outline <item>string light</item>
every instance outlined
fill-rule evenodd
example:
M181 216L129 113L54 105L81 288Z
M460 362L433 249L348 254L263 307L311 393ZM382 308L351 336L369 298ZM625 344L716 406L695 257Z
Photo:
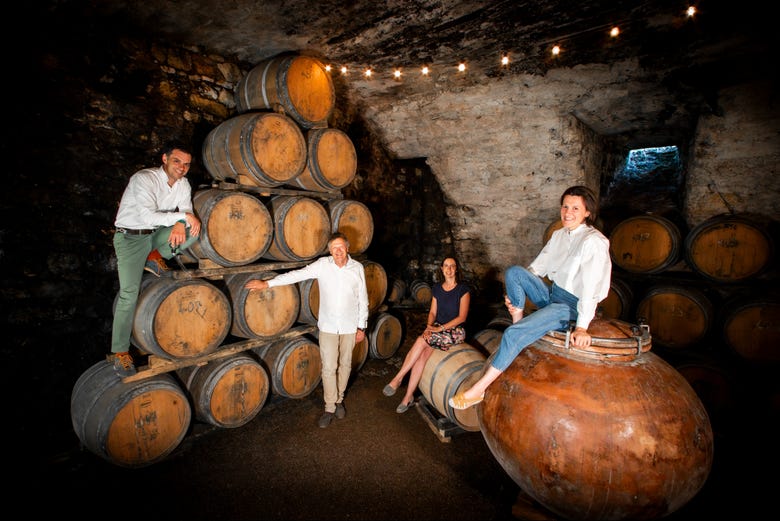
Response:
M588 32L601 31L610 26L609 32L610 37L615 38L619 36L621 31L618 25L611 26L605 24L578 32L574 34L561 37L559 36L558 40L568 40L577 35ZM503 68L509 65L509 53L505 52L500 52L500 63ZM685 12L687 18L693 18L698 12L696 6L690 5ZM554 44L550 51L553 57L558 57L563 50L560 44ZM393 72L393 79L400 80L402 75L401 68L395 68ZM457 64L458 72L463 72L467 69L466 62L462 61ZM431 71L427 65L421 66L421 74L425 76L429 75ZM373 74L372 68L366 68L363 75L367 78L371 78ZM348 71L347 66L342 66L340 69L342 75L346 75ZM327 72L331 72L334 68L329 64L324 66ZM548 40L545 44L551 43Z

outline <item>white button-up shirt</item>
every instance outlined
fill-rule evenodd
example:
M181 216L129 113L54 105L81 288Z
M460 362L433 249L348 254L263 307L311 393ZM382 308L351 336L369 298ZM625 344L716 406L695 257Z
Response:
M578 297L577 312L577 327L587 328L594 317L598 303L608 295L610 287L612 265L609 250L609 241L602 233L592 226L583 223L570 232L566 227L556 230L542 250L529 267L530 271L540 276L546 277L565 290Z
M337 266L332 256L321 258L302 268L281 274L268 281L269 287L286 285L310 279L317 279L319 292L318 329L324 333L343 334L355 333L358 328L366 328L368 317L368 296L363 264L348 257L346 265L342 267Z
M115 222L115 227L131 229L151 229L163 226L171 226L178 221L186 218L185 212L193 213L191 194L191 185L185 177L176 181L173 186L169 186L167 175L161 166L156 168L149 168L138 171L131 177L121 199Z

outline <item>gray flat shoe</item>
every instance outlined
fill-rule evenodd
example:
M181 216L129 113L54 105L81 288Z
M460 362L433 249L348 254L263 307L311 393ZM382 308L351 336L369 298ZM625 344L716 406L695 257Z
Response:
M415 405L415 401L413 400L408 403L400 403L396 410L397 413L403 413Z
M389 397L394 395L396 391L397 390L390 385L391 384L387 384L383 389L383 391L382 391L384 395Z

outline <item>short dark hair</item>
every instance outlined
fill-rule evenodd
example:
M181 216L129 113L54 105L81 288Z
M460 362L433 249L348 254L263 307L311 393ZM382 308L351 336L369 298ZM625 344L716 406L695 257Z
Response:
M565 190L560 199L560 203L562 206L564 198L568 195L582 197L585 204L586 209L590 214L586 219L586 223L589 225L594 226L598 216L599 208L598 198L594 191L587 187L581 185L577 185L568 188Z
M170 155L173 151L178 149L190 155L192 155L191 147L188 146L181 141L177 140L169 140L163 144L161 151L162 155Z

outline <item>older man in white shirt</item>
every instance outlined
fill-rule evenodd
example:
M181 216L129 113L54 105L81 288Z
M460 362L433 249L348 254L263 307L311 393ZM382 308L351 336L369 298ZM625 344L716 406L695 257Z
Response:
M322 366L322 379L325 410L318 423L321 428L327 427L334 417L340 419L345 417L346 411L343 401L351 371L352 355L355 344L364 339L368 316L368 295L363 265L349 256L349 242L342 233L333 233L328 242L329 256L320 258L305 267L287 272L268 280L250 280L244 286L251 290L261 290L271 287L291 284L310 279L317 279L320 297L318 315L319 343Z

